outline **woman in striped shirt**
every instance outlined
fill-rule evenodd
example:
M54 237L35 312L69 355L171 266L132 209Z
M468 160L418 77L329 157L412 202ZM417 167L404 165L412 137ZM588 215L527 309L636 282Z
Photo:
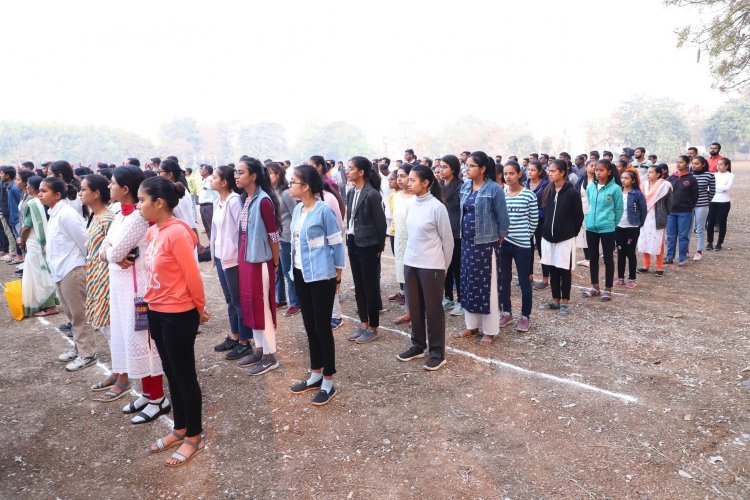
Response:
M716 192L716 187L714 174L709 171L708 162L703 156L697 156L691 161L692 172L698 184L698 200L693 211L693 219L697 237L696 246L696 250L693 261L700 261L702 258L702 253L705 249L706 235L706 225L709 209L709 205Z
M515 261L522 293L522 309L521 316L516 326L516 331L527 332L529 328L532 303L532 290L530 278L528 273L533 253L531 242L538 224L538 207L537 198L533 191L521 185L521 169L519 163L511 161L506 164L503 170L505 185L506 204L510 222L508 233L500 247L500 265L501 285L500 298L502 314L498 325L502 328L512 324L511 286L512 262Z

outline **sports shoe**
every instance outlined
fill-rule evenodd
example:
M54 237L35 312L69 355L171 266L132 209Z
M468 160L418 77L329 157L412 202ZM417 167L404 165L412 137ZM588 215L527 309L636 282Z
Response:
M316 382L312 384L308 385L307 380L303 380L295 384L290 387L291 392L295 394L301 394L310 391L318 389L322 386L322 378Z
M714 249L716 251L720 251L722 250L722 246L721 244L717 244Z
M213 350L217 352L222 352L232 350L238 343L238 341L232 339L231 337L227 336L222 343L214 345Z
M58 356L58 360L61 362L69 362L77 358L77 351L74 349L72 349L67 352Z
M454 308L451 310L450 315L453 316L463 316L464 314L464 310L460 302L457 302Z
M315 406L321 406L325 405L331 401L335 397L336 393L335 385L331 387L330 393L321 389L315 395L312 400L312 404Z
M513 320L512 315L513 314L506 312L502 312L499 324L500 328L503 328L511 324Z
M578 261L575 264L583 267L589 267L590 263L589 260L585 259L582 260Z
M530 324L530 320L529 318L525 316L521 316L521 317L517 323L516 327L516 331L523 332L528 332L529 330Z
M569 304L560 304L559 307L558 315L561 316L568 316L570 313L570 308Z
M693 258L694 261L701 261L702 259L702 252L697 250Z
M614 286L624 286L625 284L625 280L623 279L618 278L614 280Z
M413 345L403 352L397 355L397 359L401 361L408 361L414 359L426 357L424 351L414 345Z
M367 330L363 328L359 325L355 330L355 331L347 335L347 340L354 341L360 336L367 331Z
M427 360L423 366L424 369L430 371L435 371L439 369L448 362L444 359L440 359L433 356L430 356Z
M332 317L330 327L331 325L331 330L335 330L342 326L343 324L343 318L333 318Z
M237 343L230 352L226 353L224 357L228 360L232 361L240 359L253 353L253 349L249 343L245 344Z
M388 297L388 301L393 302L398 302L401 300L402 294L399 292L396 293Z
M389 309L388 308L383 306L379 309L379 313L384 314L382 313L386 313Z
M277 310L280 309L286 308L288 304L287 301L279 301L281 302L277 302L276 307Z
M358 344L364 344L375 340L379 337L379 333L373 330L367 329L360 335L354 340Z
M443 310L447 310L451 309L455 307L455 303L451 300L447 298L443 298L442 304Z
M72 331L72 326L71 322L66 322L68 323L64 323L57 326L57 329L61 331L62 332L68 331Z
M8 262L12 260L14 258L9 254L7 254L2 257L0 257L0 261L4 262Z
M650 272L648 268L638 268L637 271L637 273L644 274L646 274Z
M629 289L632 289L636 287L636 280L632 279L628 279L625 283L625 287Z
M293 316L297 314L302 310L299 306L289 306L287 310L283 313L285 317L289 317Z
M251 367L249 371L251 375L261 375L279 367L279 363L276 359L274 354L266 354L268 355L263 355L260 361Z
M72 361L65 366L66 371L70 372L74 372L94 365L98 362L98 357L95 355L90 357L82 357L78 356Z
M662 270L656 270L654 274L655 277L663 277L664 273L664 271Z
M708 243L705 248L706 251L713 251L714 249L713 245L712 243Z
M664 259L663 264L667 264L670 265L674 263L674 259L670 258L666 258L668 259Z
M678 267L685 267L686 265L686 261L681 261L678 263Z
M538 305L539 309L546 310L559 310L560 308L560 304L559 304L552 301Z
M547 283L542 282L544 281L536 281L538 282L534 282L533 287L536 290L541 290L545 289L550 285Z
M244 357L236 364L241 367L245 367L250 366L256 364L260 361L263 356L263 352L262 348L255 348L252 354Z

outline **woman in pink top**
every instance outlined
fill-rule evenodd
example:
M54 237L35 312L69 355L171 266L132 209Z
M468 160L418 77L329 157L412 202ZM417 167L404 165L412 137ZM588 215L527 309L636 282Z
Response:
M202 436L201 409L202 401L201 390L196 376L194 346L199 324L205 323L209 316L205 309L205 296L199 268L194 256L197 238L187 224L173 216L173 210L185 192L184 186L160 177L152 177L143 182L138 190L139 209L144 219L154 224L146 232L147 246L145 259L147 275L147 289L144 298L148 305L148 322L151 336L156 344L168 382L174 409L174 431L151 446L151 452L159 452L177 445L181 445L165 464L171 467L181 467L206 446Z

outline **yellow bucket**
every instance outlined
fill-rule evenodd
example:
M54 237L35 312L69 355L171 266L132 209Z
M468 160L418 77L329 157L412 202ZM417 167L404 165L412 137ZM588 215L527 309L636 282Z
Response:
M14 319L20 321L24 319L24 315L22 299L22 281L20 280L10 281L5 283L5 289L4 293L10 309L11 315Z

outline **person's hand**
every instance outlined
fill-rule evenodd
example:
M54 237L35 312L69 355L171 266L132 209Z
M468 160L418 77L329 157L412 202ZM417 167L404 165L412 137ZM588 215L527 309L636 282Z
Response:
M204 311L201 315L199 324L202 325L206 323L211 317L211 315L208 311L204 310Z
M197 246L197 251L199 254L203 253L203 252L205 248L202 244L198 243Z
M127 269L133 266L133 262L127 259L127 257L120 262L117 264L123 269Z
M104 248L102 248L99 253L99 259L103 262L108 262L108 259L106 253L106 249Z

